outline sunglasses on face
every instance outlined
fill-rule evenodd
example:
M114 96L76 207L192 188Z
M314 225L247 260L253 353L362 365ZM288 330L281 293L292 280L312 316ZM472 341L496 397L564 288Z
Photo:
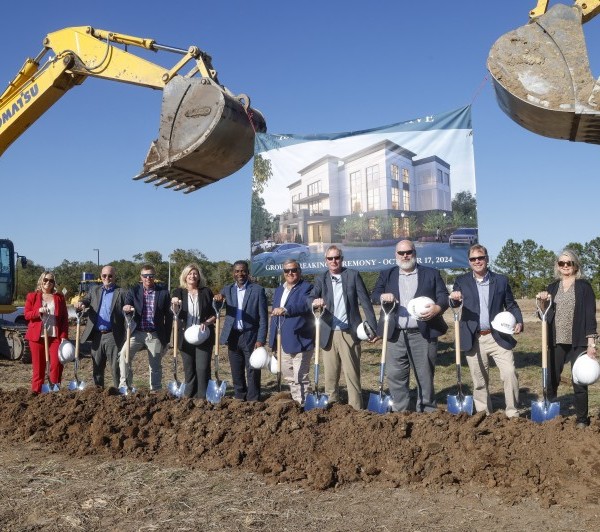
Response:
M154 274L141 274L141 277L147 279L153 279L157 276Z
M557 261L558 266L561 267L571 267L573 266L573 262L571 261Z
M54 284L55 282L55 280L54 279L44 278L43 281L43 283L49 283Z
M283 270L285 274L296 273L298 273L298 268L288 268Z
M113 278L113 275L111 274L102 274L101 277L104 278Z
M484 261L488 258L485 256L476 256L474 257L469 257L469 261L473 263L473 262L480 261Z
M341 255L337 255L337 256L326 257L326 260L331 261L337 261L341 260L342 256Z
M400 250L395 252L400 256L411 256L414 252L414 250L403 250L405 251Z

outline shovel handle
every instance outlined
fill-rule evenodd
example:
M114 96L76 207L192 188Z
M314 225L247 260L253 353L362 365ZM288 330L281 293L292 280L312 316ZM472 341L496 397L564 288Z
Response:
M548 293L548 302L545 310L543 312L539 303L540 299L536 297L536 306L542 320L542 369L546 369L548 366L548 353L548 341L547 318L547 314L551 306L552 302L552 296ZM544 388L546 387L546 383L544 381Z

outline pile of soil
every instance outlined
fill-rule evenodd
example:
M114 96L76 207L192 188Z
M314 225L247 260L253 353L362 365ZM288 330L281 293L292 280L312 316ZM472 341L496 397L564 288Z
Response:
M37 396L25 389L0 392L0 435L7 440L42 445L50 451L77 457L91 456L135 459L212 471L227 469L258 473L269 483L287 483L319 490L355 483L378 483L383 487L424 487L435 490L484 488L512 503L527 499L539 500L543 506L560 505L573 508L598 504L600 489L600 422L596 419L586 429L576 429L573 419L561 417L541 424L522 418L508 420L501 412L487 417L482 414L453 416L444 411L428 414L394 414L379 415L342 405L305 412L286 394L276 394L264 402L247 403L225 398L217 405L187 399L176 400L163 393L153 395L143 392L123 397L114 389L100 390L90 387L81 392L61 391Z

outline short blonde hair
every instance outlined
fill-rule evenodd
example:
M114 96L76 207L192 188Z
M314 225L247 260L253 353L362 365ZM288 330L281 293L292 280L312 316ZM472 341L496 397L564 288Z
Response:
M199 274L198 287L199 288L206 286L206 282L205 277L199 265L195 263L190 263L184 267L180 275L179 279L180 287L185 288L187 287L186 282L186 277L192 270L196 270Z
M37 282L36 291L38 291L42 292L43 290L43 282L44 278L48 275L51 275L55 282L53 288L52 293L56 293L57 289L56 288L56 279L54 273L49 271L44 271L39 277Z
M573 266L575 270L575 278L578 279L582 278L581 265L580 261L576 253L571 249L565 247L557 256L554 265L554 274L556 279L561 279L561 274L558 265L558 261L561 256L565 256L569 257L569 260L573 262Z

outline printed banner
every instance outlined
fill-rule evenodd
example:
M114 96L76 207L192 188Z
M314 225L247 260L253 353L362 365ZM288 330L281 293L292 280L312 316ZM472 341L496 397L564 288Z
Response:
M256 138L251 220L252 276L280 275L285 260L292 258L299 262L304 273L316 273L325 270L324 252L331 243L343 249L344 265L362 271L377 271L396 265L395 244L401 239L411 239L416 245L418 263L438 268L460 268L468 266L467 248L478 240L471 110L469 106L460 109L365 131L314 135L277 134L259 133Z

